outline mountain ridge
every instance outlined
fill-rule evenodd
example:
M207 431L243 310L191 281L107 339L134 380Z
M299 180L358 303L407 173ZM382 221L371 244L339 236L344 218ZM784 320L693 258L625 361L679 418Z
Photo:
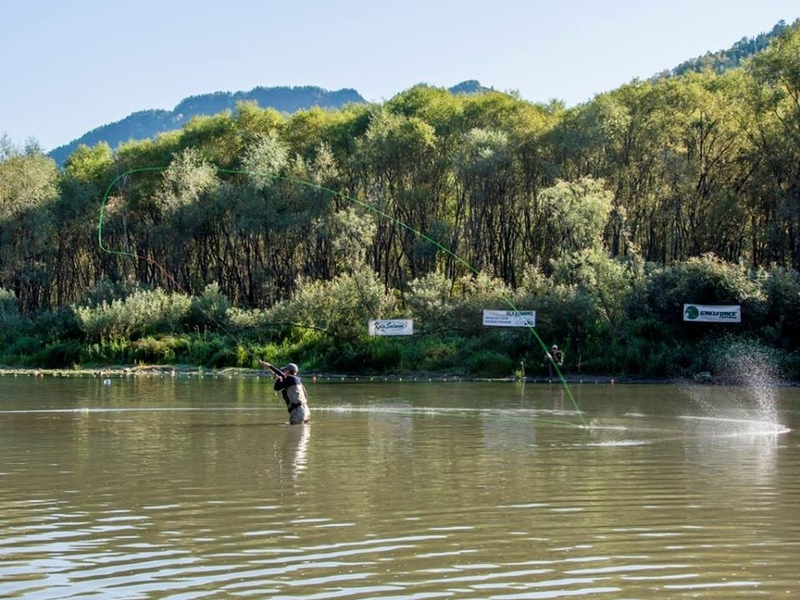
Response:
M718 74L741 65L744 60L761 52L787 28L795 26L800 20L796 19L791 25L784 20L780 20L769 32L762 32L752 37L745 36L728 48L714 51L708 51L703 55L689 59L670 69L666 69L655 75L653 79L681 76L690 72L701 72L707 69L711 69Z
M172 110L160 109L147 109L134 112L119 120L96 127L73 140L50 151L48 155L61 165L80 144L92 146L105 141L113 148L127 141L151 138L161 133L181 128L193 117L212 115L225 110L233 110L238 102L253 101L263 108L270 108L289 113L318 106L324 108L338 108L351 103L366 103L365 99L354 89L346 88L330 91L317 86L273 87L258 86L248 91L226 92L221 91L189 96L181 100Z
M61 166L80 144L91 146L104 142L115 148L126 141L147 139L163 133L181 128L193 117L214 115L225 110L234 110L238 102L247 101L255 102L262 108L273 108L281 112L292 113L314 107L338 109L347 104L368 103L357 90L348 87L330 91L317 86L288 86L270 87L258 86L248 91L225 92L221 91L184 97L172 110L162 109L147 109L136 111L117 121L96 127L77 138L50 151L48 155ZM448 89L453 93L479 93L493 90L484 86L478 80L465 80Z

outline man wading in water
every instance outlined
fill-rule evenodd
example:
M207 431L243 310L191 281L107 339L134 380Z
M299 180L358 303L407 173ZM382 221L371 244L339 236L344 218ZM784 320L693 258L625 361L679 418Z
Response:
M265 361L259 361L261 365L270 370L275 378L274 391L281 391L284 400L290 415L290 424L303 424L309 421L311 412L307 404L307 396L303 385L299 377L297 377L298 368L296 364L290 363L280 370L271 364Z

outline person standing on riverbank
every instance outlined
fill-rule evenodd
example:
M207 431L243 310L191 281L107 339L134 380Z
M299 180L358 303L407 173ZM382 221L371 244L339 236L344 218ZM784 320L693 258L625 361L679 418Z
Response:
M563 365L563 354L555 343L550 347L550 351L545 354L545 362L548 369L548 377L552 378L553 374L553 368L554 364L560 369Z
M304 387L299 377L297 376L298 368L296 364L290 363L279 370L273 365L265 361L259 361L260 364L270 370L275 378L274 391L281 391L290 416L290 424L304 424L309 422L311 412L307 403L307 395Z

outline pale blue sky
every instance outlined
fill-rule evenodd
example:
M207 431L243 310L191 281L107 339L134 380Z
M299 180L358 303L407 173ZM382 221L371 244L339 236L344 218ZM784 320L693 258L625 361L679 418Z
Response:
M256 86L317 85L330 89L353 87L369 100L382 100L421 81L445 87L472 78L501 90L516 90L531 102L560 98L572 106L639 76L643 78L710 50L725 49L741 38L769 30L780 18L790 22L800 15L798 0L674 0L667 2L639 0L500 0L477 2L470 0L320 1L178 0L0 0L3 25L0 37L0 130L18 142L34 136L47 150L67 142L97 126L120 119L137 109L170 108L186 96L216 91L248 90Z

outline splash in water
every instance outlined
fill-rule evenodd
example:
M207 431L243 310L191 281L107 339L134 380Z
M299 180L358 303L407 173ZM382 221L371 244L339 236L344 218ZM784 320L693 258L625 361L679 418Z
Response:
M777 361L773 351L753 341L737 340L726 345L721 353L717 363L718 371L723 378L746 391L750 405L754 399L757 412L757 421L762 424L771 424L778 428L777 400L777 390L781 382Z

